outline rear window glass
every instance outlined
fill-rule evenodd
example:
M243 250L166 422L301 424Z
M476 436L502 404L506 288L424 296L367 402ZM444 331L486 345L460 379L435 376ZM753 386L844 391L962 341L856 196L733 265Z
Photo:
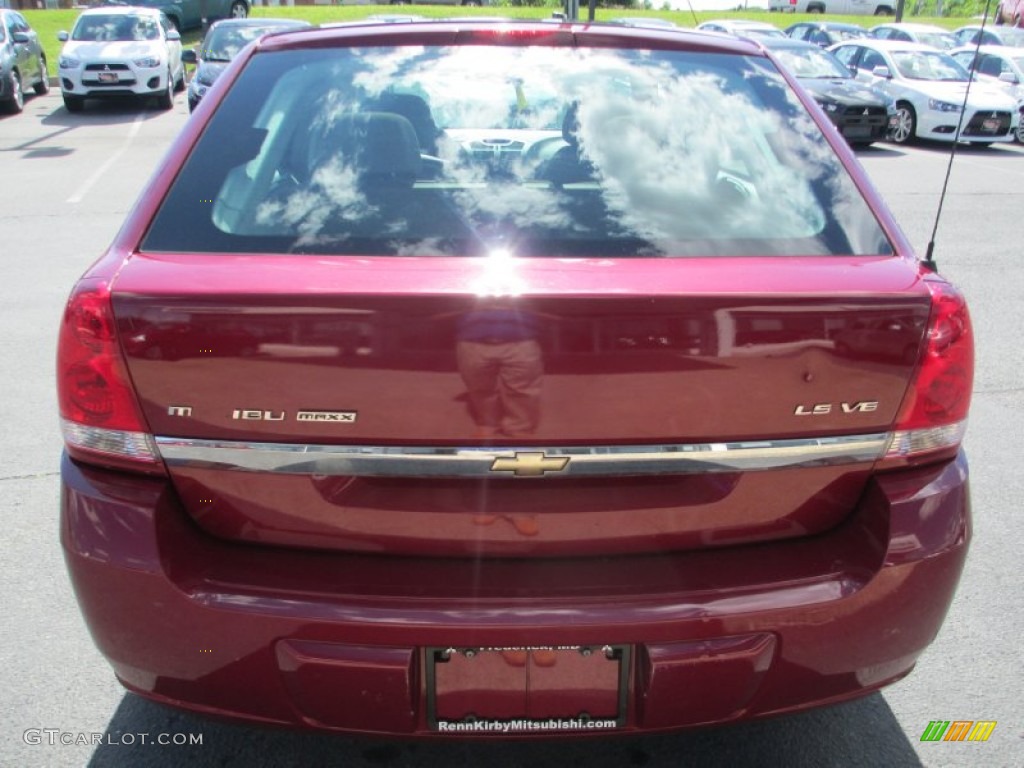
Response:
M471 46L299 50L256 54L226 96L173 185L142 244L149 251L478 256L502 252L517 256L641 256L887 254L892 251L873 215L812 120L771 63L761 57L665 51Z

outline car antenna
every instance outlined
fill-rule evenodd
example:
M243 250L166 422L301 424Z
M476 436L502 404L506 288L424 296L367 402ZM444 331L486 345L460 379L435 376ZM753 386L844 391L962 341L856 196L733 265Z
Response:
M691 0L687 0L687 5L689 8L693 17L695 28L699 23L699 22L692 4Z
M965 90L954 139L952 143L943 185L930 239L926 248L925 257L922 261L922 266L931 272L938 272L937 263L934 258L935 239L946 195L952 167L961 135L963 120L966 113L971 87L977 74L976 67L981 44L989 18L991 0L986 0L981 25L976 38L974 56L968 72L969 76Z

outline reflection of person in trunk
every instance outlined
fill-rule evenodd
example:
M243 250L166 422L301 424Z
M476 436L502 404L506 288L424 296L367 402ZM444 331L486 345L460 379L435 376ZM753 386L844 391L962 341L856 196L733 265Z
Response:
M504 436L515 437L534 434L539 422L543 362L539 341L539 316L522 310L506 300L494 299L460 316L457 327L457 359L459 371L467 387L471 413L476 424L478 437Z

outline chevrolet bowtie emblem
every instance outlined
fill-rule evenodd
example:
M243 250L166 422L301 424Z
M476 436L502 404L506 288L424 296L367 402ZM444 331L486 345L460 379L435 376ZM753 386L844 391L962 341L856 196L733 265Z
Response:
M541 452L516 452L514 457L501 457L495 458L490 468L491 471L500 472L509 471L518 477L526 477L543 476L545 472L550 471L556 472L564 469L570 461L570 457L547 457Z

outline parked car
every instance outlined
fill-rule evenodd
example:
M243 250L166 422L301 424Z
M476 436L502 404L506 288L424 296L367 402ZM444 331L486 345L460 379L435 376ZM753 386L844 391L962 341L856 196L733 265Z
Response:
M827 118L755 40L607 25L433 22L301 30L247 45L181 131L112 244L71 291L60 328L57 377L64 440L60 530L72 582L92 635L124 684L143 696L210 715L339 731L427 736L641 733L790 712L862 695L903 677L936 635L952 599L971 535L966 462L961 452L971 390L973 344L966 302L955 287L921 263ZM868 316L877 332L857 335Z
M997 45L1015 47L1024 47L1024 29L1004 26L988 26L984 27L971 25L959 28L953 33L958 46L976 45L980 37L982 45Z
M827 13L837 15L855 15L894 16L897 3L893 0L796 0L795 12L800 13Z
M1024 26L1024 0L1001 0L997 7L995 16L997 25L1003 24L1015 27L1020 27Z
M59 62L59 74L64 104L68 111L77 112L83 109L87 99L103 99L133 97L154 97L159 108L172 109L174 92L184 89L184 71L180 35L162 12L153 9L124 6L106 6L82 11L70 34L62 30L57 37L64 43Z
M179 32L201 28L215 21L228 18L239 19L248 17L251 9L251 0L131 0L131 5L154 8L163 12Z
M25 93L30 89L39 95L47 93L49 89L48 72L45 54L34 31L22 15L16 11L0 9L0 107L11 113L19 113L23 110Z
M776 27L768 23L741 19L716 19L703 22L696 26L696 30L715 32L737 36L774 37L784 37L783 32Z
M824 48L847 39L855 39L868 36L867 30L857 25L834 22L801 22L792 25L784 30L785 35L791 38L815 44Z
M679 28L677 24L669 20L657 17L648 17L621 17L610 19L611 23L633 26L657 28L664 29L674 29Z
M848 68L830 53L813 44L791 39L768 38L762 42L794 76L798 78L801 84L816 100L849 143L863 146L884 139L889 131L896 126L896 112L894 102L885 92L856 80Z
M871 36L876 39L918 43L930 46L940 50L949 50L957 46L957 40L949 31L937 26L917 23L888 23L872 27L869 31Z
M187 94L189 110L193 110L230 62L245 45L269 33L309 27L310 23L300 20L260 18L256 19L228 19L217 22L212 25L198 48L185 50L182 55L185 63L195 65L196 69L189 83Z
M478 7L492 4L490 0L417 0L416 5L446 5L472 7ZM367 3L362 0L339 0L337 4L342 5L363 5ZM403 5L410 4L402 0L389 3L392 5Z
M1018 112L1022 115L1015 134L1018 142L1024 143L1024 48L982 45L959 48L950 52L954 59L970 72L975 72L987 82L1001 85L1018 103Z
M956 140L983 145L1012 141L1019 125L1017 102L998 87L977 83L971 87L961 131L957 134L970 74L948 54L926 45L895 41L866 39L841 43L828 49L863 82L875 86L886 93L896 102L897 124L889 136L895 143L906 143L917 138L951 142Z

